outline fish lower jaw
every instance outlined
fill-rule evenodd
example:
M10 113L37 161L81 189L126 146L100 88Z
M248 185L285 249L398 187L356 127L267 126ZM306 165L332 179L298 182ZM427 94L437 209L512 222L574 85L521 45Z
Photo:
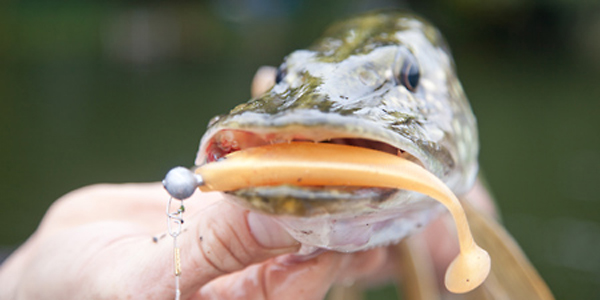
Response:
M284 215L302 217L316 217L324 215L354 215L358 212L367 212L371 210L376 210L398 198L399 191L395 189L385 188L359 187L325 186L304 186L283 185L279 186L250 187L229 192L229 194L236 197L242 205L252 210L271 215Z
M250 188L227 193L227 199L251 210L267 214L278 222L297 240L307 249L319 248L344 252L360 251L397 242L423 228L445 210L439 203L418 193L402 190L363 188L347 195L338 191L333 192L330 188L312 188L288 186L278 186L276 187ZM309 199L310 195L317 196Z
M281 224L294 238L302 244L304 249L313 249L318 248L343 252L351 252L362 251L377 247L393 244L421 230L438 217L443 211L442 206L434 206L428 209L404 210L391 211L383 215L373 214L335 215L307 218L288 216L274 216L275 220Z

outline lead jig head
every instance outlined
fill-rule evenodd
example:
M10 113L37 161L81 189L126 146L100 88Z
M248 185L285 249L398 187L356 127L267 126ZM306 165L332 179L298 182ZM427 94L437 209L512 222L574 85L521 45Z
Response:
M188 198L192 196L196 189L198 187L204 184L204 182L201 176L184 167L179 166L171 169L166 175L162 182L163 186L172 197L179 200L183 200Z

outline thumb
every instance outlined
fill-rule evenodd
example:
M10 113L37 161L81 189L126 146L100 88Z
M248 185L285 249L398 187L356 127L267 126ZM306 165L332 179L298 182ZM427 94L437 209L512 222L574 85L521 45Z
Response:
M217 277L243 269L248 266L282 254L296 252L299 248L299 243L292 238L283 228L270 217L251 212L225 201L219 201L199 211L188 219L192 221L184 223L187 230L178 237L181 253L181 292L184 297L196 292L204 285ZM171 254L161 254L165 257L170 257ZM166 247L168 251L172 251L171 247ZM160 249L163 253L166 249Z

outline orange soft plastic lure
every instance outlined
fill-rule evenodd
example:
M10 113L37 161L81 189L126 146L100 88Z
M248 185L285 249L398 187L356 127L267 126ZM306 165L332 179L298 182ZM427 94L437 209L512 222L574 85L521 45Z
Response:
M351 186L397 188L418 192L427 195L443 204L450 212L456 225L460 247L460 252L448 268L445 277L446 288L455 293L464 293L472 290L481 284L489 274L491 262L488 253L477 245L473 239L464 211L459 201L450 189L434 175L417 164L397 156L379 151L353 146L319 143L296 142L270 145L245 149L231 153L221 160L200 166L195 171L202 179L202 184L198 187L203 191L231 191L243 188L262 186L273 186L285 184L303 186Z

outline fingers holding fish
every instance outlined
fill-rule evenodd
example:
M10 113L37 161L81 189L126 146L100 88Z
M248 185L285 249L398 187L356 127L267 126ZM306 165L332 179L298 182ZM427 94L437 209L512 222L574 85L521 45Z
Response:
M349 254L330 252L325 252L308 260L301 261L284 256L269 260L263 263L250 266L243 270L220 278L201 288L191 299L323 299L332 285L338 283L347 285L373 277L381 273L387 264L390 256L386 248L377 248L372 250ZM392 276L389 272L386 277Z

